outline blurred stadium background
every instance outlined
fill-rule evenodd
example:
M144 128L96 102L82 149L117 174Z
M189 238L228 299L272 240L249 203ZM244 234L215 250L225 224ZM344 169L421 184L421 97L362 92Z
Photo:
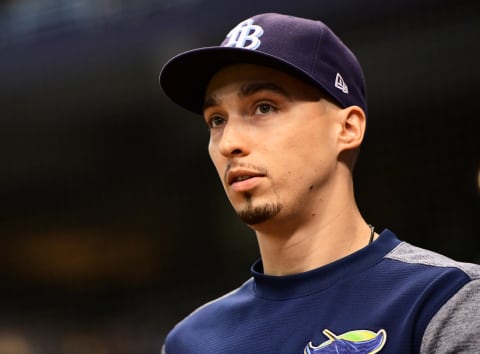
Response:
M479 112L480 14L478 1L377 0L365 1L272 0L258 1L185 0L0 0L0 303L0 354L142 354L159 353L166 332L193 308L241 284L249 275L249 266L258 256L254 234L235 218L206 153L207 132L200 120L170 103L158 89L157 76L164 62L174 54L194 47L219 43L227 31L240 20L259 12L281 12L324 20L356 53L366 73L369 96L369 132L356 173L358 202L367 219L379 229L388 227L403 239L465 261L480 261L480 165Z

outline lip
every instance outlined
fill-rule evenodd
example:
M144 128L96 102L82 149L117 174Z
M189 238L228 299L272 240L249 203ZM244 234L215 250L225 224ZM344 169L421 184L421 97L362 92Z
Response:
M234 190L238 192L250 190L256 186L260 183L261 178L265 176L265 174L250 170L240 169L232 170L227 174L227 184Z

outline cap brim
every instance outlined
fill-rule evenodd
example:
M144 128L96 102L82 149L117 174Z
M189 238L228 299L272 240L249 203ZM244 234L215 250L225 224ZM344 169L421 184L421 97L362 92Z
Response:
M309 76L310 75L292 64L265 53L258 51L250 50L242 48L220 47L207 47L184 52L174 57L165 64L160 74L159 81L161 87L167 96L179 105L190 111L202 115L206 88L210 80L215 73L222 68L229 65L239 63L248 63L269 66L301 77L309 81L318 86L318 83Z

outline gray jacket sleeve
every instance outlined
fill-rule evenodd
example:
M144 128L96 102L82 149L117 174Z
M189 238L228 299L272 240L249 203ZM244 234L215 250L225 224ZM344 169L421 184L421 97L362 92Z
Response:
M441 354L454 353L471 354L480 353L480 279L477 278L468 283L461 289L446 303L442 306L429 323L423 336L420 353L423 354Z

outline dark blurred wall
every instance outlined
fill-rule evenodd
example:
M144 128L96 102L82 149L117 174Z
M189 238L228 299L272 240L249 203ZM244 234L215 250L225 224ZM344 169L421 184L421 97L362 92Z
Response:
M201 120L175 106L162 95L157 83L158 73L168 58L185 49L219 43L230 28L245 17L261 12L272 11L320 19L330 25L357 54L366 74L369 99L368 136L355 174L358 202L367 220L381 229L389 228L405 240L465 261L480 261L480 159L478 95L480 77L478 39L480 35L479 5L474 1L295 1L233 2L198 0L168 1L19 1L0 1L0 234L0 353L5 342L20 353L157 353L167 329L196 306L235 287L249 277L248 268L258 256L254 234L235 217L207 155L208 133Z

